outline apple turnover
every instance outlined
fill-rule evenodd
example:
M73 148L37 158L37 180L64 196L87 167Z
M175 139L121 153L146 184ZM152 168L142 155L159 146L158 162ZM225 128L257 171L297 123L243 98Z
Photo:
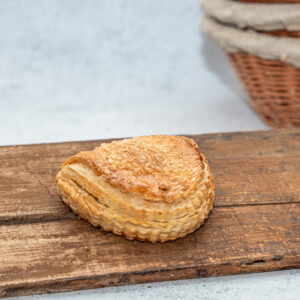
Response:
M153 135L120 140L102 144L93 150L81 152L67 160L63 165L56 177L58 191L64 201L75 213L95 226L101 226L105 231L112 232L118 235L123 235L127 238L153 242L164 242L186 236L201 226L212 208L214 196L214 179L207 161L194 141L186 137L162 135Z

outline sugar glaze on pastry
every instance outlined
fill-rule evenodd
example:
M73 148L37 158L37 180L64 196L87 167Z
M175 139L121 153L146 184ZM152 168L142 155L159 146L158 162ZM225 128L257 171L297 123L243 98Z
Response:
M213 206L214 192L214 178L205 158L194 141L186 137L163 135L155 135L151 136L144 136L104 143L93 150L81 152L67 160L63 165L56 177L58 191L64 201L75 213L95 226L100 226L106 231L110 231L118 235L123 235L127 238L153 242L164 242L186 236L201 226L204 222Z

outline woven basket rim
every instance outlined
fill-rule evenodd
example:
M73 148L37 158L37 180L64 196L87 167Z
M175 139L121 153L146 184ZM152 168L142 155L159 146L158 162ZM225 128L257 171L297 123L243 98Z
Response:
M207 15L212 17L223 23L235 25L240 28L250 28L262 31L284 30L291 31L300 31L300 4L273 4L251 3L245 3L232 0L203 0L202 5Z
M208 16L205 16L202 22L202 27L205 33L216 41L222 47L229 52L243 52L253 54L259 57L272 60L277 60L288 63L300 68L300 39L298 39L287 37L277 37L268 35L251 30L242 30L235 27L222 24Z

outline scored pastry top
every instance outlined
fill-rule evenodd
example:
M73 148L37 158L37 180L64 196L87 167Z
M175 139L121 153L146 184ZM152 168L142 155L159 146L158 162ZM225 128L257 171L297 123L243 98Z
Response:
M197 144L191 139L184 137L165 135L153 135L151 136L144 136L116 141L109 144L105 143L91 151L87 151L81 152L67 160L63 165L81 162L88 165L98 175L104 178L107 182L116 187L120 188L123 192L137 194L151 201L157 201L174 202L189 197L200 186L204 173L204 167L203 158Z

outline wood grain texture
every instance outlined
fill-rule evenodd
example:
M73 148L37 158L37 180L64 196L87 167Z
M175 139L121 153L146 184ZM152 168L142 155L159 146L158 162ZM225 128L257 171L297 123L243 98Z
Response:
M127 240L109 233L103 232L76 218L62 203L56 192L55 177L61 163L68 157L82 150L93 149L103 141L94 141L35 145L0 147L0 297L98 287L146 282L284 269L300 267L300 130L273 130L259 132L233 133L189 136L195 139L208 159L216 179L216 192L215 207L205 225L194 233L183 239L163 244L153 244Z
M211 166L216 179L216 195L215 206L258 204L265 203L279 203L300 202L300 175L299 171L300 167L299 155L300 147L300 137L299 130L284 130L278 131L273 130L269 131L238 133L231 133L189 136L199 144L201 150L207 157ZM0 147L0 223L54 220L62 218L74 218L73 214L62 204L56 192L55 177L63 161L82 150L91 150L104 141L94 141L59 143L35 145ZM112 140L104 140L109 143Z

